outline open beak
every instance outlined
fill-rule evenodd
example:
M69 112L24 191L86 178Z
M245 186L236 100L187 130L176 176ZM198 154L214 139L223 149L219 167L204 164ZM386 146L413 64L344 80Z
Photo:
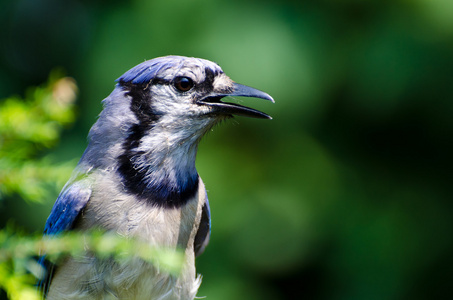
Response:
M270 116L262 112L248 107L233 103L223 102L222 103L221 99L228 96L235 96L248 97L259 98L271 101L273 104L274 102L273 98L269 95L259 90L243 85L234 82L232 92L228 93L213 93L204 98L199 101L200 104L206 105L212 107L212 113L221 114L237 115L241 116L257 118L268 119L273 119Z

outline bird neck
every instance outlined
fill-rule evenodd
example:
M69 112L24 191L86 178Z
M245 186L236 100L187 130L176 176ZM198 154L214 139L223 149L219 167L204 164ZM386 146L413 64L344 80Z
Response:
M119 166L118 170L127 191L154 205L165 207L181 207L195 195L198 189L198 174L195 167L195 162L198 144L202 134L195 128L181 128L183 124L179 122L169 122L161 121L149 126L145 132L142 128L135 127L123 145L124 152L119 157Z

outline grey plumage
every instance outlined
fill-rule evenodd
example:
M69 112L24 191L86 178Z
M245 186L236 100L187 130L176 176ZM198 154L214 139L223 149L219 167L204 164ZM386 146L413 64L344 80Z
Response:
M205 187L195 168L195 161L198 143L204 134L220 121L234 114L260 118L271 118L267 115L250 108L220 101L225 96L237 96L256 97L274 101L269 95L249 87L237 84L225 75L218 65L207 60L177 56L168 56L147 61L131 69L118 79L115 89L103 102L104 108L89 134L89 144L70 180L63 189L54 206L45 226L45 234L52 235L67 230L85 230L96 228L114 232L122 236L138 238L154 246L185 249L185 260L182 274L176 278L141 260L133 257L121 262L100 259L88 253L80 257L71 257L54 269L47 283L47 299L194 299L201 280L196 274L194 260L203 251L209 240L210 230L210 212Z

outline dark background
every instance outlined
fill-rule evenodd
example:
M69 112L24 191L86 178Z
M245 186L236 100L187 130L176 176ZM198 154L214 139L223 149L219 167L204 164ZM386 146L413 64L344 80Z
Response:
M78 123L63 133L62 141L52 155L54 161L63 162L80 157L86 145L86 135L101 109L100 101L110 93L117 78L130 68L147 59L170 54L200 57L216 61L233 80L264 90L274 97L276 104L245 98L243 103L273 115L273 121L238 118L217 128L201 142L197 163L198 170L207 187L212 211L212 236L210 245L197 262L198 272L203 274L203 283L198 294L214 300L233 299L423 299L448 298L452 291L453 267L453 226L451 138L453 126L453 2L449 0L394 0L242 1L180 0L152 1L1 0L0 5L0 99L15 94L22 95L27 87L45 82L51 70L61 67L78 82ZM40 232L58 192L44 204L26 204L6 199L1 205L3 224L11 220L32 232Z

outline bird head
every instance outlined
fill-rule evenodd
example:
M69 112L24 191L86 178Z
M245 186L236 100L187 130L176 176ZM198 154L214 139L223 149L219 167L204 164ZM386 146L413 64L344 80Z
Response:
M190 161L194 161L198 141L211 127L220 121L235 115L258 118L271 119L267 114L248 107L223 101L226 96L237 96L261 98L273 102L272 97L256 89L236 83L227 76L218 65L208 60L178 56L165 56L146 61L132 68L117 79L117 85L113 92L103 101L104 108L95 124L90 131L90 144L84 156L92 166L108 166L120 156L127 154L140 167L154 161L163 160L159 158L150 158L150 155L170 155L169 151L181 156L191 153ZM105 162L98 157L108 158Z
M272 96L250 87L236 83L227 76L218 65L208 60L178 56L167 56L146 61L129 70L118 79L116 88L103 102L104 108L95 124L90 131L90 144L84 154L82 160L87 169L117 170L127 190L144 198L161 199L156 201L160 203L178 203L186 199L186 195L196 190L198 179L195 162L198 143L202 136L219 121L237 115L258 118L271 119L267 114L242 105L221 101L228 96L237 96L261 98L273 102Z
M267 114L248 107L233 103L223 102L223 98L229 96L237 96L261 98L274 102L273 98L265 93L250 87L233 82L222 70L218 65L210 61L202 59L177 56L167 56L150 60L138 65L127 72L118 79L118 84L137 97L145 98L148 103L140 103L141 108L147 107L155 116L179 119L189 118L218 120L235 115L258 118L271 119Z

